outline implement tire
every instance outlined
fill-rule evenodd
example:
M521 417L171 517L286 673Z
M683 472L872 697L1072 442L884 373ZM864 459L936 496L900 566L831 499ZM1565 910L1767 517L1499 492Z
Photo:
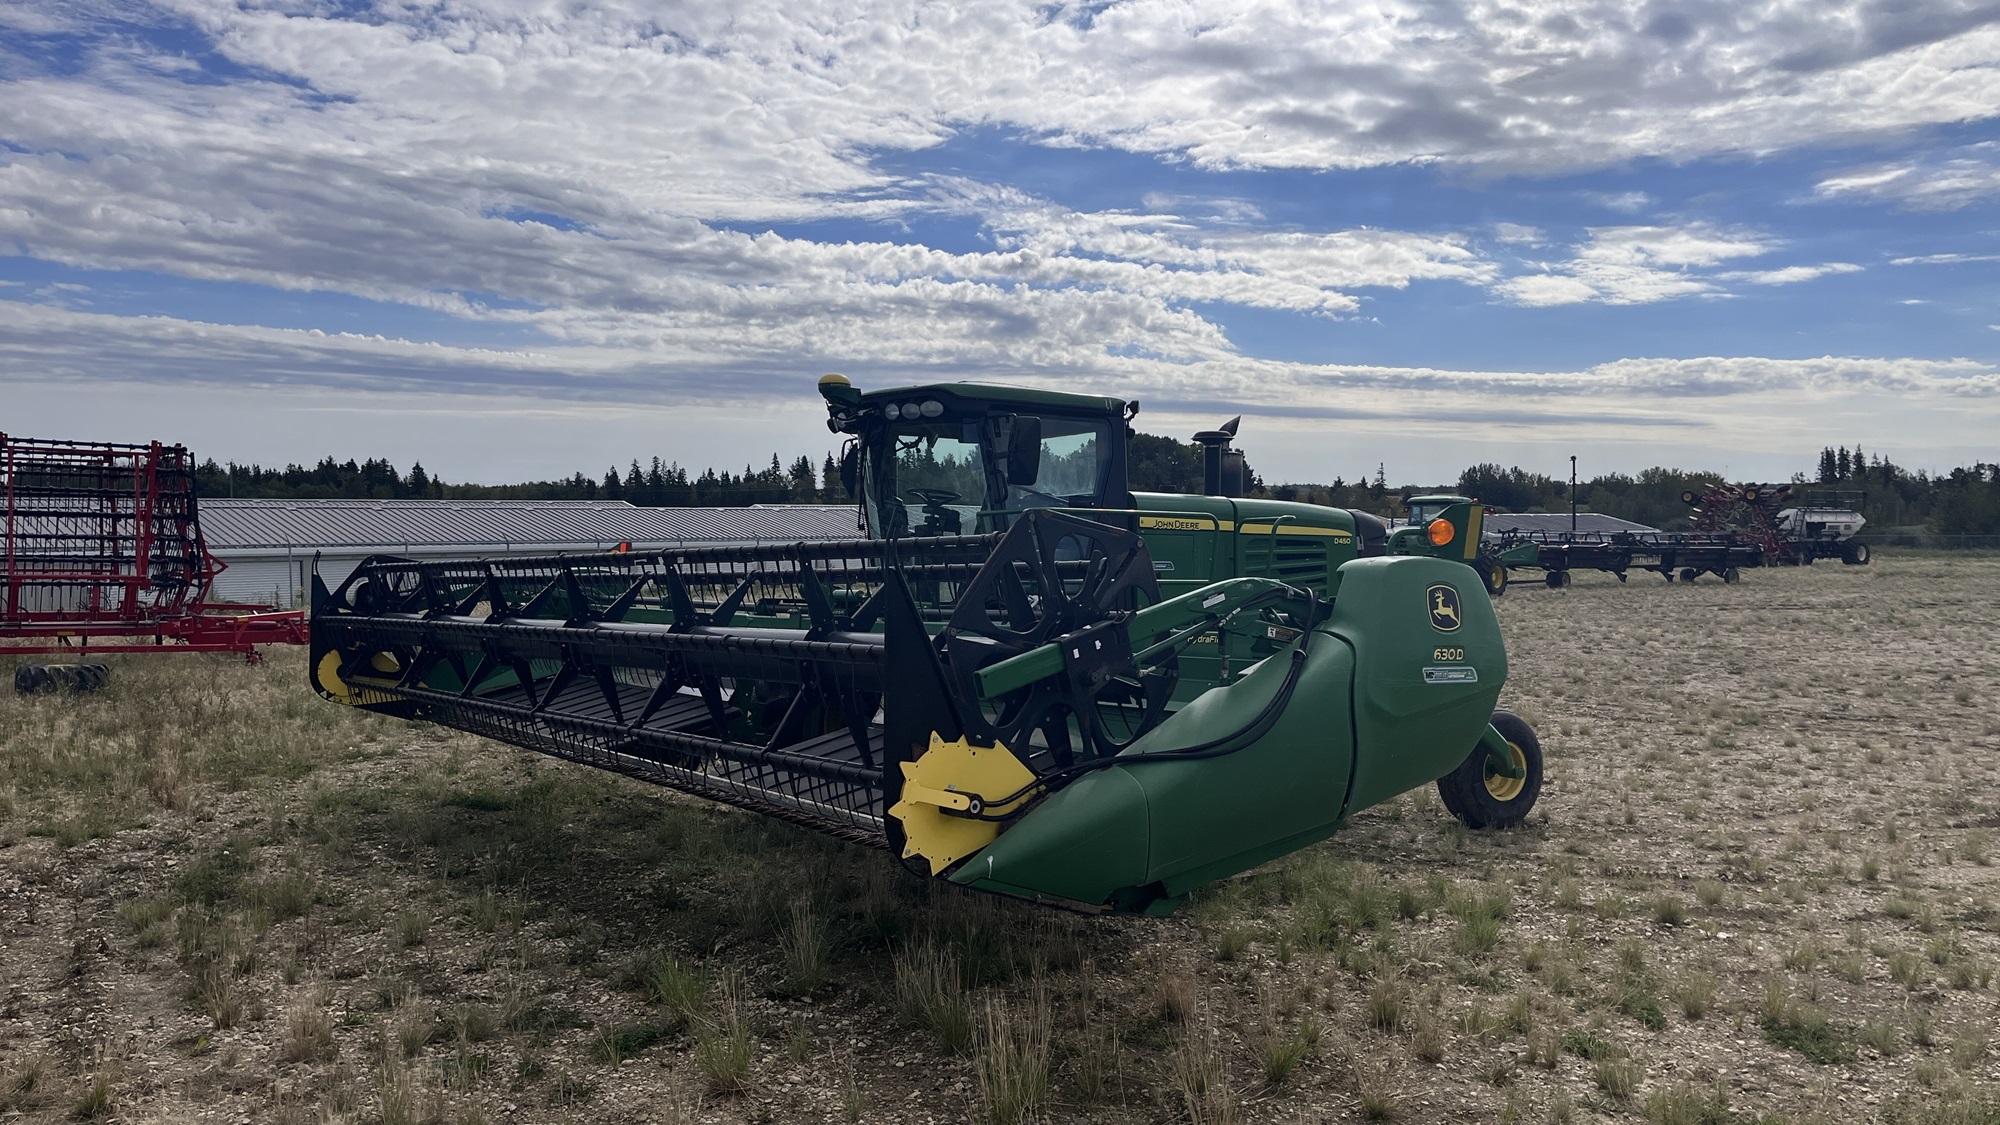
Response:
M1505 710L1495 710L1491 723L1508 743L1516 764L1522 767L1526 775L1518 780L1491 772L1487 749L1476 743L1466 760L1436 783L1442 804L1469 829L1509 828L1520 824L1534 807L1543 783L1543 755L1537 736L1525 721Z
M1509 576L1506 566L1497 559L1487 558L1478 561L1483 583L1490 597L1495 598L1503 596L1508 586Z
M1868 565L1872 556L1868 545L1858 540L1849 540L1842 544L1841 553L1841 559L1844 565Z

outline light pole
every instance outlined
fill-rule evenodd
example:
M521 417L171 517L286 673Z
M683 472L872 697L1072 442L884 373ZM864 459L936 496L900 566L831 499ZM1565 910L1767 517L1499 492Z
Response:
M1570 509L1572 539L1576 535L1577 529L1577 457L1571 454Z

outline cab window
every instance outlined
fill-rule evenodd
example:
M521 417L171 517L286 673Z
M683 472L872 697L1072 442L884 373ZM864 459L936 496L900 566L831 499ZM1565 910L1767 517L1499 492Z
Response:
M1103 424L1093 422L1046 417L1041 420L1042 431L1037 473L1033 483L1010 483L1006 507L1012 509L1047 507L1098 507L1103 505L1103 492L1109 466L1104 461Z
M943 422L899 429L890 438L895 456L886 473L871 471L864 474L870 530L880 537L955 535L973 532L987 492L985 462L977 423Z

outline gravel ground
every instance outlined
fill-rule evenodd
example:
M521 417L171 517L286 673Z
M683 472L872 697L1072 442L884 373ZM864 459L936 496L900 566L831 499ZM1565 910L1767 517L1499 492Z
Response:
M1014 1114L1055 1121L1993 1121L2000 924L1994 617L2000 606L2000 558L1899 556L1871 565L1748 572L1737 586L1584 575L1566 592L1521 583L1499 603L1514 668L1503 701L1534 723L1548 752L1548 784L1530 824L1509 833L1467 834L1426 790L1366 812L1329 842L1214 889L1172 919L1089 918L960 895L903 874L885 856L447 731L349 713L309 696L299 653L275 653L263 667L193 656L121 661L106 692L76 699L0 696L0 1118L239 1122L960 1121Z

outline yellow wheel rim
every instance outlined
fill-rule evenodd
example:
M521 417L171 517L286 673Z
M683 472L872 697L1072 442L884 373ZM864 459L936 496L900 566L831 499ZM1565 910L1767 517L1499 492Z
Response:
M1507 742L1511 764L1522 772L1522 778L1512 778L1495 771L1489 758L1486 769L1485 785L1489 795L1498 801L1507 802L1517 798L1526 787L1526 760L1524 754L1516 743Z

